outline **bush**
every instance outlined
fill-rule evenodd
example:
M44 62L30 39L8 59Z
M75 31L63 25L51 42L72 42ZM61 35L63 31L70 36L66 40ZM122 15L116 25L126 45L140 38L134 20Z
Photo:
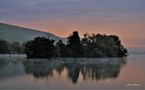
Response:
M44 37L38 37L34 39L34 40L26 42L24 45L24 49L26 54L28 58L50 58L54 56L55 49L53 43L55 42L52 40L50 40Z

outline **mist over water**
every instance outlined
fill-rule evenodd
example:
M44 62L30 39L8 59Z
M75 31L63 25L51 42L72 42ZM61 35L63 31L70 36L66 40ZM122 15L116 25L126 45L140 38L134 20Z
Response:
M137 55L138 54L145 54L145 48L141 47L135 47L137 48L134 47L132 48L128 48L129 54Z
M26 59L26 55L12 55L12 58L8 55L0 55L0 89L108 89L141 89L145 88L145 78L144 80L145 73L144 69L145 61L145 56L143 55L131 55L127 58L68 58L36 59Z

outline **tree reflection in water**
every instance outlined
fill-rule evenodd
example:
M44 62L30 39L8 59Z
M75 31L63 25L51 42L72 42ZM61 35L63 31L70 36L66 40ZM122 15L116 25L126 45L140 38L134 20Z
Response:
M31 74L36 78L46 78L53 77L54 73L53 71L55 70L56 71L61 75L65 68L67 71L68 77L74 84L77 83L80 74L82 75L84 80L88 79L97 80L104 80L109 78L113 79L117 78L119 74L122 67L123 66L127 63L125 58L121 58L105 59L98 59L92 58L88 59L84 58L63 58L59 59L48 59L50 60L42 59L33 59L25 60L23 64L24 64L25 70L25 71L27 74Z

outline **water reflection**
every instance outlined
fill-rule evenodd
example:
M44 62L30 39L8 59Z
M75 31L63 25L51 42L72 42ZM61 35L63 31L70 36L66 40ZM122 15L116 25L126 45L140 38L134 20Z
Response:
M25 73L23 69L24 67L22 65L22 60L23 62L24 58L14 58L16 57L12 58L10 57L6 55L7 56L0 56L0 81L12 78L12 77L16 77L22 75L26 74Z
M33 59L25 60L23 63L25 70L26 73L29 74L33 75L34 77L38 79L41 78L45 79L52 78L54 75L54 71L55 71L60 75L64 72L66 72L68 77L74 84L78 82L78 79L81 75L85 81L87 79L98 80L115 79L119 76L120 71L123 66L127 63L125 58L121 58L107 59L99 59L91 58L93 59L80 58L82 59L78 58L73 59L71 58L65 58L61 59L63 58L59 59L50 59L48 60L44 59L38 60L40 59Z
M0 69L6 66L8 63L6 60L2 59L0 59Z

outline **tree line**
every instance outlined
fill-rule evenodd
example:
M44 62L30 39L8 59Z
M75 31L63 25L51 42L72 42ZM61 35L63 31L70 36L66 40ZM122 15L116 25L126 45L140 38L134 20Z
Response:
M15 42L11 43L5 40L0 40L0 54L20 54L24 53L23 47L19 42Z
M28 58L44 58L61 57L74 57L79 58L77 57L84 58L82 57L89 58L93 58L100 57L98 58L107 57L126 57L127 55L127 50L121 43L121 41L118 36L114 35L96 34L84 34L84 37L81 39L78 32L76 31L74 31L71 35L67 37L67 44L64 44L60 39L57 43L53 43L56 41L54 40L50 40L49 37L36 37L34 40L28 41L23 45L24 50Z

